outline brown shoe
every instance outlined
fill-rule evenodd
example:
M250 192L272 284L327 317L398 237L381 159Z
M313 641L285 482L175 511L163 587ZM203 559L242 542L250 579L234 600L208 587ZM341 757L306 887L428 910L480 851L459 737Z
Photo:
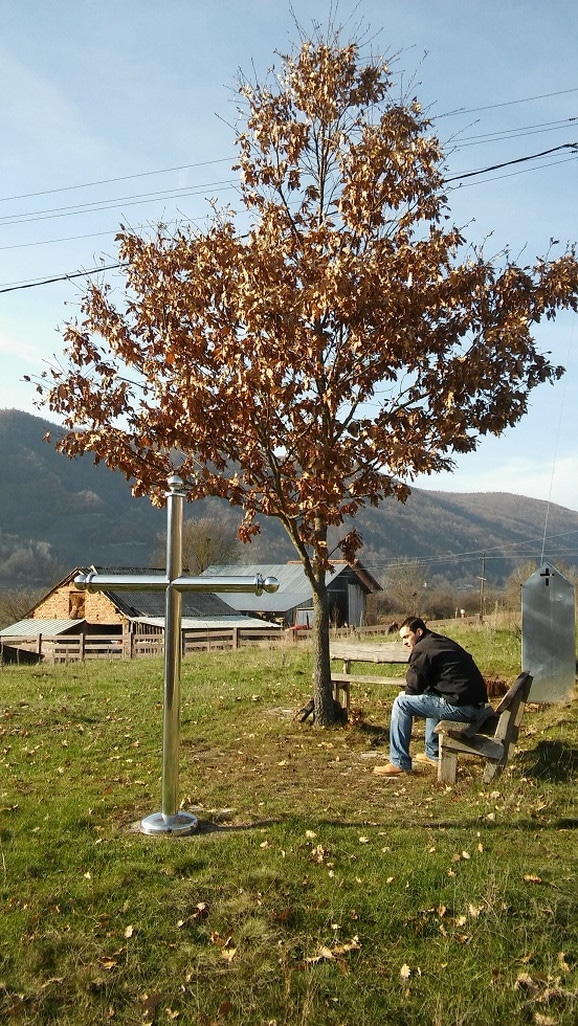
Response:
M413 761L422 764L430 765L438 767L438 759L432 759L425 753L419 753L413 756Z
M390 763L377 765L375 766L373 772L374 774L389 777L395 777L406 774L404 773L408 772Z

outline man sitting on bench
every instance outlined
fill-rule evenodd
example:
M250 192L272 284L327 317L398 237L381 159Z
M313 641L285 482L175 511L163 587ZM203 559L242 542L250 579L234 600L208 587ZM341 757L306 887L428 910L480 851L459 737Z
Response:
M425 717L425 753L415 755L415 762L438 765L438 737L433 730L441 720L474 721L487 701L487 689L481 673L470 654L453 640L429 630L422 618L408 617L402 622L399 633L404 644L410 651L405 691L400 693L393 702L390 725L390 746L389 763L374 767L374 773L393 779L412 770L412 760L409 754L413 717Z

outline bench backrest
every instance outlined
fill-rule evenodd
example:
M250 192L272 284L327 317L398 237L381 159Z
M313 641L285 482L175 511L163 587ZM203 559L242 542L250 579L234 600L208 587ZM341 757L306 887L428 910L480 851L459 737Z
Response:
M362 643L335 640L331 642L330 651L331 659L341 659L347 662L401 663L407 663L409 658L409 652L402 642Z
M528 672L522 672L500 702L495 711L499 719L494 735L494 739L508 745L516 742L518 736L520 724L533 681L533 677Z
M518 705L520 701L527 701L533 680L533 677L527 672L521 672L517 678L500 701L499 705L495 709L496 714L500 715L504 711L512 708L514 704Z

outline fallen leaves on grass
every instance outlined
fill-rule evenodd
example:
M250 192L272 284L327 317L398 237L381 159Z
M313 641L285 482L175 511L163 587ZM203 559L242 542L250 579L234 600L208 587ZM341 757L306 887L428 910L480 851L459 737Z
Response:
M214 931L209 935L211 940L220 950L220 957L226 961L231 962L236 954L237 948L232 945L231 942L233 935L233 931L231 930L224 934Z
M144 1021L149 1021L154 1018L158 1005L163 1001L163 995L159 992L154 992L150 994L145 993L140 996L140 1000Z
M102 968L106 971L111 971L115 969L118 965L116 958L112 957L104 957L100 959L100 964Z
M558 963L562 972L567 973L571 972L571 968L566 960L566 956L564 952L559 952L557 957L558 959Z
M177 921L177 927L180 929L189 923L198 920L202 920L207 918L209 914L208 905L204 902L199 902L194 908L193 912L185 918Z
M353 951L360 950L361 946L357 934L349 941L335 944L332 948L322 944L318 949L315 955L305 958L303 964L306 965L313 965L318 964L324 960L331 961L337 960Z
M532 1008L535 1004L548 1005L554 1002L558 1004L566 1002L574 1004L578 996L578 992L569 990L562 986L560 978L540 973L530 974L526 972L520 972L514 984L514 989L526 994L528 998L527 1005ZM546 1026L549 1018L535 1013L534 1021ZM563 952L558 957L566 965Z
M330 853L329 849L325 848L323 845L319 844L314 847L311 851L309 856L310 860L319 863L323 863Z
M410 967L406 962L400 968L400 973L399 971L400 979L404 986L406 995L408 994L410 986L409 979L413 976L421 977L422 971L419 966L414 969Z

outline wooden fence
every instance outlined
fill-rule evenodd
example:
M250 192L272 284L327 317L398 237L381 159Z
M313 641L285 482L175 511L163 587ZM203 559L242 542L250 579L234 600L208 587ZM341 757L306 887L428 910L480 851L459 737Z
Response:
M19 653L23 654L21 662L29 662L31 655L48 663L76 662L91 659L117 660L141 658L162 657L164 652L164 633L155 634L136 633L124 636L81 634L65 636L52 636L39 634L33 637L10 637L3 646L0 642L0 661L20 662ZM293 639L285 631L275 628L269 628L265 625L263 629L238 627L203 631L183 631L182 654L184 658L197 651L230 650L244 646L283 641L285 644Z
M105 635L81 634L66 636L54 636L42 635L6 638L4 644L0 641L0 662L19 662L18 652L23 653L21 662L29 662L32 655L46 662L69 662L90 659L104 659L109 660L162 657L164 649L164 634L160 632L156 634L135 633L128 635ZM307 629L290 629L269 628L265 622L263 628L248 628L238 627L209 630L183 630L182 653L184 658L198 651L230 650L249 645L306 643L311 636L311 631ZM388 629L383 623L375 626L331 628L331 636L335 638L360 638L388 634ZM436 622L434 629L441 629L457 623L464 627L479 622L479 617ZM487 617L483 620L487 625L498 626L500 622L511 621L512 615L506 617ZM396 625L390 625L395 629L391 633L397 634Z

